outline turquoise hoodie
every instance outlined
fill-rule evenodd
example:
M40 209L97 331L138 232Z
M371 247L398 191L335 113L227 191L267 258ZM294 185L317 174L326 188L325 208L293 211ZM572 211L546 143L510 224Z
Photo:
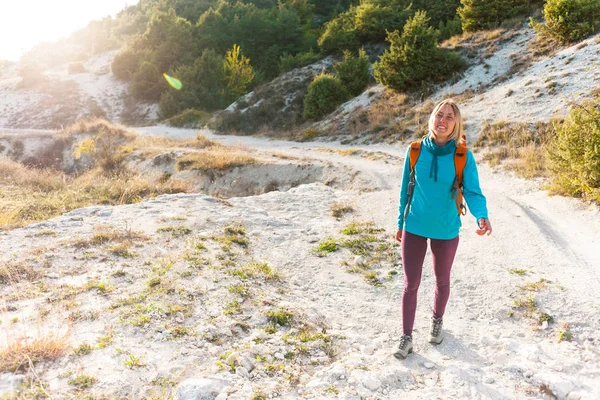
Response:
M429 136L422 141L420 154L416 164L415 173L415 188L408 216L404 221L404 212L408 201L407 188L410 181L410 145L407 151L400 194L400 201L398 221L398 229L420 236L434 239L449 240L454 238L458 235L461 223L455 200L452 195L452 187L456 174L454 164L454 154L456 147L456 142L452 140L442 147L436 145ZM464 197L470 212L477 220L481 218L488 218L486 199L481 190L475 159L469 149L463 178Z

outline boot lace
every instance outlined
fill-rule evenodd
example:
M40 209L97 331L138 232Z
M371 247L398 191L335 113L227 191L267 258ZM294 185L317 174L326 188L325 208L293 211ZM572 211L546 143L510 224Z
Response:
M442 322L443 322L442 318L436 319L434 318L432 323L431 330L431 336L432 336L436 337L440 335L442 327Z
M404 350L412 340L411 336L405 335L403 335L400 340L399 349L400 349Z

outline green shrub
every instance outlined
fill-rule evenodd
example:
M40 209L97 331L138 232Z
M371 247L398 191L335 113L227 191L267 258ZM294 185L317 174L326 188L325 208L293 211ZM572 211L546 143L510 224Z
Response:
M535 29L537 33L543 36L550 37L560 42L565 43L581 40L599 31L600 31L600 2L597 0L547 0L543 11L545 24L539 23L530 18L530 25Z
M309 84L307 93L304 99L303 119L317 119L335 110L341 104L348 99L348 93L339 79L329 74L322 72Z
M287 72L292 70L296 68L300 68L313 63L320 59L320 55L310 50L309 52L299 53L295 55L285 54L280 57L280 62L279 66L280 72Z
M192 109L187 109L181 113L170 118L164 121L167 125L176 127L185 128L199 128L205 125L210 118L210 114L200 110Z
M600 113L595 102L591 101L572 108L564 123L555 125L556 136L552 138L547 152L552 181L550 189L557 194L584 198L600 202Z
M461 6L457 11L462 21L462 30L465 32L473 32L479 30L489 29L498 27L503 20L511 18L522 13L528 9L529 0L461 0Z
M339 15L334 19L325 24L324 31L318 41L318 44L322 52L326 54L343 52L344 49L355 50L359 48L360 44L358 37L358 33L355 24L355 20L356 8L353 7L348 11Z
M224 59L213 50L205 50L202 55L196 59L192 65L183 66L168 74L182 81L183 86L181 90L169 90L163 93L160 98L159 109L159 115L161 119L166 119L178 114L189 108L201 109L210 111L225 108L228 104L225 77L223 67Z
M129 81L138 69L141 62L148 55L147 52L143 52L137 51L131 48L127 48L114 56L111 65L112 72L117 79Z
M438 26L439 36L439 41L447 40L453 36L458 35L462 33L462 21L458 16L453 19L445 22L440 22Z
M428 25L428 19L425 12L419 11L405 24L402 35L397 30L388 34L388 40L391 45L374 66L374 74L377 81L388 87L398 91L418 89L429 83L436 83L445 80L453 73L465 68L468 64L456 54L443 49L438 49L437 45L438 33Z
M402 29L409 16L409 9L404 9L404 5L393 4L393 1L388 5L369 3L362 4L356 8L355 17L355 25L358 36L362 42L372 42L383 41L386 36L386 32L396 30Z
M241 54L240 46L234 44L231 50L228 51L223 63L224 78L226 82L227 100L232 102L248 92L247 87L251 83L255 76L254 70L250 64L250 59Z
M369 78L369 67L370 63L368 58L364 49L360 49L357 57L348 50L344 51L343 61L334 65L334 70L343 85L352 96L357 96L365 90L368 84Z
M138 71L133 74L132 81L130 88L131 94L137 99L141 101L152 102L158 102L162 92L165 88L166 83L158 69L154 64L147 62L142 62Z

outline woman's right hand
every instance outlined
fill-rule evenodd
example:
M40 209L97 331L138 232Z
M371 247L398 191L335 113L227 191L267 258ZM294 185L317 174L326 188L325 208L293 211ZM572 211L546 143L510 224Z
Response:
M401 243L402 237L402 230L398 230L396 233L395 238L395 240L399 243Z

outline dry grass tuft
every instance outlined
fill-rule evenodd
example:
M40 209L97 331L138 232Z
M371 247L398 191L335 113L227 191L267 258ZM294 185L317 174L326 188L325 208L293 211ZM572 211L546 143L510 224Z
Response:
M3 192L0 198L0 229L10 229L23 226L64 214L77 208L95 204L115 205L136 203L148 198L167 193L189 192L191 188L187 183L179 181L153 182L136 174L105 175L101 170L93 170L75 178L53 171L30 168L4 158L0 160L0 183L3 187Z
M34 281L42 277L43 273L35 269L32 265L25 261L10 261L4 262L0 265L0 284L12 284L23 281Z
M91 119L78 121L70 125L63 130L63 135L67 137L82 134L91 134L96 135L103 133L110 135L122 135L132 141L136 134L127 130L121 126L113 124L101 118L93 118Z
M505 167L526 178L547 176L546 157L546 148L553 132L552 124L538 123L534 128L522 123L509 123L500 121L492 124L486 123L483 128L482 132L472 147L475 152L486 147L487 151L482 158L494 167L505 162Z
M185 154L177 162L177 168L179 171L186 170L199 170L203 171L212 170L225 170L230 168L243 166L257 163L257 159L248 155L244 152L236 149L222 148L210 148L202 152Z
M0 372L9 371L7 372L25 371L37 363L44 361L50 361L55 360L64 355L69 348L66 338L67 335L53 334L48 334L38 337L27 337L23 336L16 339L9 340L6 346L0 347Z

